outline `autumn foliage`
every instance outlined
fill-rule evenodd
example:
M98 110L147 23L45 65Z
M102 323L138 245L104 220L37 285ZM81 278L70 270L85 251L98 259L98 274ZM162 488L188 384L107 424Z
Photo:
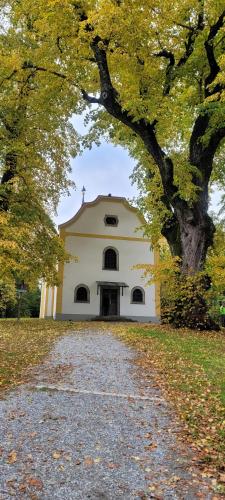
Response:
M189 330L184 328L177 331L166 325L162 326L150 325L119 325L112 328L120 337L140 352L136 363L142 367L147 377L151 375L166 397L172 404L184 425L184 437L189 440L197 454L196 461L203 467L205 477L210 477L214 474L216 466L218 473L218 483L216 487L218 493L225 494L225 486L224 464L225 456L225 411L224 372L223 368L225 360L225 339L223 334L214 332L203 333Z
M99 144L102 137L126 148L137 163L135 177L142 185L141 198L138 203L147 216L149 234L154 244L161 233L166 239L173 257L179 257L181 274L185 276L204 271L207 253L212 246L215 234L215 225L209 212L209 192L212 183L224 188L225 86L224 25L225 19L224 1L176 0L172 2L159 0L37 0L2 0L2 19L0 29L0 50L2 63L0 71L1 99L0 103L1 151L1 211L7 214L11 235L8 239L3 219L1 255L7 260L10 255L14 266L21 260L24 274L31 270L30 255L33 251L37 257L37 270L46 269L51 281L56 260L63 259L61 243L54 245L54 230L49 223L47 234L43 229L43 216L57 206L60 194L67 192L70 186L68 178L70 155L76 155L82 147L90 147L94 143ZM70 123L72 113L80 114L86 112L85 123L91 124L85 137L78 137ZM212 323L196 293L196 309L199 308L199 321L211 328ZM42 230L41 239L49 250L46 261L37 240L39 219ZM54 247L56 258L50 259ZM18 224L18 237L15 228Z

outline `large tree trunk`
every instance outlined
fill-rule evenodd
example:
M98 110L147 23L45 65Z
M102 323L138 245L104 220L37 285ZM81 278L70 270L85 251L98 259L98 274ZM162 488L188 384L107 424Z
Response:
M193 329L206 330L219 329L218 325L213 321L208 312L208 306L205 295L211 285L211 279L206 275L198 273L204 270L204 266L208 249L213 243L213 238L215 230L213 222L205 210L204 205L200 198L197 203L191 208L184 209L180 210L178 205L176 212L171 219L163 228L163 234L166 238L171 250L172 255L180 257L180 272L175 279L176 297L171 304L167 305L167 313L164 319L170 322L177 327L189 327Z
M203 269L208 248L212 245L214 232L215 230L214 225L208 214L201 214L201 216L197 217L193 213L193 217L190 221L189 214L178 214L179 220L182 255L181 257L182 261L181 269L184 274L193 274Z
M192 275L204 268L205 261L208 248L213 244L213 238L215 230L215 227L211 218L207 213L196 213L195 208L184 211L184 212L177 210L177 215L173 214L171 218L166 221L162 229L162 233L169 245L172 255L180 258L181 264L181 272L188 275Z
M175 282L176 296L171 305L171 312L167 302L167 313L165 319L178 327L187 327L207 330L218 329L218 325L213 321L208 312L208 305L206 299L206 293L211 286L211 282L208 276L204 274L204 267L208 248L212 246L215 229L213 222L207 212L208 208L208 185L206 181L201 187L198 200L189 207L183 200L175 197L173 203L174 203L171 217L164 225L162 232L168 243L173 256L179 257L180 261L180 269Z

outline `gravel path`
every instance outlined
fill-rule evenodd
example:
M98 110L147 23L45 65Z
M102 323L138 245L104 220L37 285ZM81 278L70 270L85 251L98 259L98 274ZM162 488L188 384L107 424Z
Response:
M201 479L199 471L195 468L191 451L177 440L177 425L173 420L173 414L152 381L148 388L142 375L134 365L135 352L109 333L87 331L66 336L57 343L51 355L42 366L35 370L31 383L12 392L0 404L1 432L0 499L63 500L80 499L84 500L139 499L210 499L214 497L207 486Z

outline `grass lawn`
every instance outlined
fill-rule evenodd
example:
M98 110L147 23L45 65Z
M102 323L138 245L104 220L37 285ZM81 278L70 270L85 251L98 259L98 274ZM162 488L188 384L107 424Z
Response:
M138 362L145 368L146 372L154 373L154 377L162 389L166 397L170 399L177 413L184 423L187 435L195 448L200 451L204 462L218 467L225 483L225 333L217 332L196 332L189 330L176 330L163 326L120 323L121 324L93 323L92 328L112 330L126 342L135 347L139 353ZM70 331L77 331L90 327L90 323L57 322L51 320L28 319L19 321L13 320L0 320L0 388L4 389L25 382L29 376L28 367L40 363L44 357L51 349L57 338Z
M194 446L201 451L203 461L216 465L219 469L225 486L225 357L225 332L196 332L189 330L175 330L167 326L145 325L131 325L124 327L120 324L116 329L121 338L136 348L141 353L138 362L147 370L155 369L155 377L167 398L171 400L178 414L185 424L186 431Z
M64 333L68 332L68 330L74 330L74 324L70 322L59 322L51 320L27 319L18 321L9 319L5 320L0 320L0 389L4 389L10 386L16 385L25 381L27 376L26 371L27 368L41 362L45 355L50 351L53 346L53 342ZM82 324L76 323L76 330L80 329Z

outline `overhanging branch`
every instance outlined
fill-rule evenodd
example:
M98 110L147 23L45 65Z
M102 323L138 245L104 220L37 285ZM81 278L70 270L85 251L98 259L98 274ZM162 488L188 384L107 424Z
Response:
M217 84L213 91L209 91L209 86L215 79L220 70L219 64L217 62L215 54L214 40L216 36L220 30L223 26L225 17L225 9L219 17L216 23L210 27L210 29L208 37L204 44L210 69L209 73L205 80L205 91L206 97L221 90L221 86Z
M199 13L197 22L196 26L187 26L180 23L179 25L184 28L188 30L188 34L187 39L185 43L185 51L177 63L175 62L175 58L174 54L170 51L163 49L158 53L155 54L156 57L162 57L166 58L169 62L166 71L166 75L164 87L164 92L163 90L164 95L169 95L171 87L173 81L176 76L177 70L184 65L190 57L193 52L194 48L194 44L197 37L200 31L204 30L204 16L202 7Z
M117 91L113 86L109 70L107 58L106 48L103 41L99 37L95 37L91 45L99 71L100 85L101 94L99 101L111 115L134 131L141 139L145 145L147 150L154 160L159 169L161 176L165 194L170 200L174 200L176 196L176 202L181 202L179 196L177 187L174 184L174 180L173 163L171 159L165 155L158 142L155 131L156 119L151 123L144 119L135 120L135 117L128 111L122 108L120 101L120 97Z
M81 92L83 99L89 103L94 104L102 104L102 102L100 98L96 98L92 96L91 96L83 89L81 89Z
M164 49L154 55L157 57L163 57L169 60L168 67L167 65L166 72L166 77L165 81L163 94L166 95L168 95L170 91L171 85L173 78L173 73L175 65L175 59L174 54L170 51L166 51L168 50Z
M200 11L198 17L196 26L190 27L189 26L189 31L187 39L185 45L185 51L183 55L181 57L176 66L178 68L184 65L193 53L195 41L199 33L199 32L203 31L204 27L205 27L204 22L204 13L201 0L199 2L201 6Z

